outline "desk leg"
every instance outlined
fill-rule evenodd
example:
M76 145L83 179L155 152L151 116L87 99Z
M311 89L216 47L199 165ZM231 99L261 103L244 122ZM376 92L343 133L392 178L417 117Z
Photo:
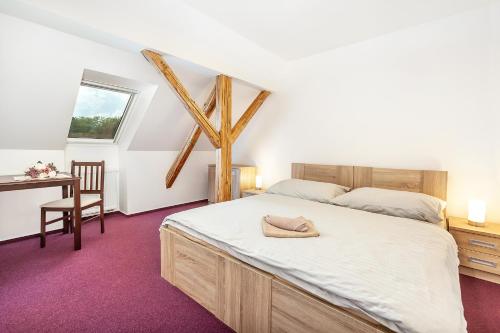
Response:
M73 189L74 193L74 208L75 206L74 213L75 226L74 233L74 250L80 250L81 248L81 213L80 190L80 179L74 181Z
M68 212L63 212L63 233L66 234L68 233L69 229L69 225L68 216L69 218ZM62 197L63 199L68 198L68 188L65 184L63 187L62 185Z

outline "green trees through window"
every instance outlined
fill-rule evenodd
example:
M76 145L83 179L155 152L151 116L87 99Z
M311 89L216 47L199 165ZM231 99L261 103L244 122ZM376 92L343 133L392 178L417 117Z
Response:
M70 138L107 139L114 139L133 97L133 93L125 91L84 83L80 87L68 136Z

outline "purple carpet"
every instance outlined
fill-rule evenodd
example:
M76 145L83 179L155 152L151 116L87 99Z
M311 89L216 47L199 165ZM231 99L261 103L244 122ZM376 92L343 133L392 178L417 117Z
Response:
M100 235L98 222L91 222L83 226L83 247L81 251L73 251L72 235L53 234L48 236L46 249L39 249L39 239L25 240L0 246L0 332L227 332L231 330L198 304L160 277L160 245L158 229L163 216L203 204L192 204L181 207L168 209L131 217L115 214L106 217L106 234ZM461 281L466 318L471 333L500 332L500 285L462 276Z
M158 228L164 216L182 210L198 206L194 204L130 217L117 214L106 216L106 234L100 234L99 224L93 221L82 227L82 251L72 251L72 235L53 234L48 236L46 249L39 249L39 239L31 239L0 246L0 332L232 332L229 328L187 296L160 277L160 244Z

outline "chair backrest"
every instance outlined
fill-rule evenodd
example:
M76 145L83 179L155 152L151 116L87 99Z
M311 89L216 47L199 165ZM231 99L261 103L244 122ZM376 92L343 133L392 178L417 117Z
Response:
M73 160L71 163L71 174L72 174L81 178L80 187L81 187L80 192L83 194L99 194L102 200L104 197L104 191L105 161L95 162L78 162ZM71 196L74 194L71 188Z

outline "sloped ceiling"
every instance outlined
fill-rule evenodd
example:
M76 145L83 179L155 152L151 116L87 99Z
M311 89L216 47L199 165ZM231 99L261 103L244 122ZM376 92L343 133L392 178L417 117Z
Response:
M70 35L36 24L6 15L0 14L0 90L2 94L0 101L0 149L64 149L78 91L83 74L86 70L92 73L102 73L110 77L119 77L137 87L153 87L150 99L145 101L140 108L129 110L135 115L132 126L128 126L126 145L123 149L140 150L177 150L181 148L194 123L177 98L168 87L164 80L140 53L124 51ZM213 85L216 72L167 55L166 59L194 98L201 104ZM235 119L257 93L258 90L235 80ZM202 138L195 149L206 150L213 149L206 139Z
M297 59L349 44L372 38L380 35L482 6L494 1L490 0L333 0L261 0L245 1L223 0L185 0L188 4L219 21L236 32L260 45L265 49L287 60Z
M164 83L155 96L148 111L144 116L140 125L135 134L129 147L129 150L138 150L142 151L155 150L179 150L183 145L194 124L194 122L182 105ZM190 87L189 91L192 93L199 106L202 106L215 83L214 75L208 76L193 75L193 73L183 69L170 59L168 61L185 84ZM252 101L258 94L260 90L241 81L237 80L233 80L232 113L232 123L235 124L241 115ZM214 150L211 144L204 134L202 134L194 150Z
M280 58L228 28L219 22L185 4L184 0L71 0L0 0L0 12L19 17L65 32L76 35L108 45L136 52L144 48L150 48L225 74L271 90L279 79L279 74L285 69L285 65Z

